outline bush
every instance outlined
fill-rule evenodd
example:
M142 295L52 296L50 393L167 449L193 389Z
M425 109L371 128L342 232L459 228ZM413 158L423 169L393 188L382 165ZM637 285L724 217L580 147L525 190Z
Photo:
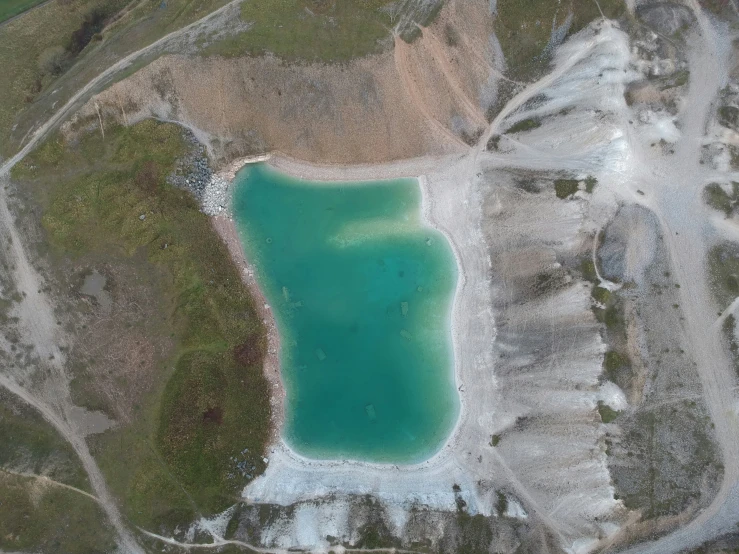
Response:
M38 68L42 74L56 77L62 74L69 64L71 57L68 51L61 46L57 45L48 48L39 55L38 62Z
M530 118L518 122L511 126L505 133L512 133L523 132L532 130L541 126L541 121L537 118Z
M733 210L735 199L732 199L718 183L711 183L704 188L704 200L709 206L719 211L723 211L728 217ZM732 196L736 197L736 193ZM734 189L737 188L735 184Z
M558 198L563 199L573 195L578 191L579 185L578 181L574 179L557 179L555 182L555 191Z

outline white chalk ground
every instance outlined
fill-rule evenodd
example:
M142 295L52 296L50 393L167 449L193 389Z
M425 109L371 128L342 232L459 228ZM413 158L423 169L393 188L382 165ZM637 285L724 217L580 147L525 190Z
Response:
M484 172L509 167L596 177L599 183L590 203L572 202L557 207L554 227L544 217L523 223L519 233L550 234L560 249L575 248L584 234L597 232L622 202L647 204L661 219L666 210L679 215L690 203L686 198L683 209L670 203L670 192L678 183L691 196L715 175L697 165L698 146L713 97L726 79L727 58L711 53L725 51L727 42L701 18L702 36L693 37L696 46L691 63L691 86L688 101L679 117L663 112L632 113L623 96L624 86L665 63L634 59L627 36L610 22L598 22L559 49L552 72L511 99L475 148L466 155L441 159L420 159L379 166L353 167L314 166L275 155L269 162L279 170L304 178L349 180L417 175L423 190L423 212L427 223L443 232L452 245L461 272L452 315L456 373L462 405L459 421L447 444L431 460L411 466L311 460L296 455L280 440L271 447L267 471L243 491L247 503L301 504L295 517L277 523L262 535L263 544L316 550L327 549L326 535L348 538L348 496L370 494L384 504L401 533L411 506L456 511L454 488L457 484L471 513L493 514L496 491L503 487L517 496L509 498L508 516L526 518L533 511L570 552L589 552L618 533L625 512L612 489L600 441L604 427L596 422L576 434L519 436L516 447L498 450L490 445L491 435L511 427L519 413L553 415L579 421L601 400L616 410L627 407L627 398L612 382L597 386L604 345L597 335L562 370L568 375L570 390L563 389L560 377L549 383L536 371L520 377L513 387L496 373L495 355L508 347L497 341L489 253L481 227L483 200L495 183L486 183ZM726 361L715 343L714 352L692 347L724 457L729 456L725 484L717 498L692 527L726 515L737 473L735 399ZM570 291L529 309L565 321L590 310L587 292ZM502 136L498 152L485 152L486 139L529 117L542 117L542 126L530 132ZM694 270L706 282L700 251L692 262L673 244L676 263L685 263L684 282L694 281L687 273ZM703 322L711 303L704 290L694 300L685 299L690 317ZM650 145L660 139L691 155L664 160ZM628 271L638 274L649 261L637 244L629 249ZM700 328L691 325L692 337L697 343L705 338ZM526 101L543 94L546 101L527 108ZM669 552L672 544L667 536L664 549L650 544L654 552ZM515 397L502 399L501 388Z
M269 162L277 169L299 177L322 180L347 180L418 176L423 192L424 222L444 233L455 253L460 271L452 318L456 372L462 407L456 429L440 452L424 463L408 466L312 460L297 455L281 441L271 447L267 471L247 487L243 496L248 502L287 505L302 501L370 494L400 515L415 505L452 512L457 509L453 487L458 485L470 513L494 514L497 485L513 489L525 505L539 506L538 517L547 521L565 545L575 551L582 550L581 538L596 539L618 529L594 518L606 519L609 513L620 519L620 504L614 500L604 456L597 445L602 432L595 418L585 437L521 437L521 447L502 454L490 445L492 435L511 426L521 408L504 411L495 371L496 334L490 274L493 270L481 225L485 168L509 165L546 169L580 170L602 163L611 172L620 170L624 160L623 134L613 123L613 115L623 102L623 84L636 76L628 67L631 57L625 35L610 25L602 25L597 34L587 33L564 48L554 73L517 96L510 105L509 115L536 94L545 93L560 99L561 107L577 106L569 117L558 119L558 132L544 126L526 135L529 145L519 141L507 154L489 154L473 149L467 155L440 159L421 159L379 166L354 167L314 166L274 155ZM624 395L615 385L596 387L604 346L595 333L592 343L569 371L587 385L582 391L554 389L547 393L541 383L518 382L519 391L533 386L534 393L524 392L519 402L538 402L544 411L571 412L574 419L594 410L599 399L620 410L626 403ZM326 548L325 535L343 536L336 527L340 504L335 501L310 505L319 513L280 525L278 547ZM576 317L589 312L589 294L574 292L535 309ZM585 227L581 204L572 202L567 225L555 232L565 247L574 245ZM551 461L528 466L527 474L519 474L515 467L520 457L537 460L551 448ZM508 507L513 517L526 517L525 509L512 497ZM604 125L592 116L596 108L611 114ZM557 486L541 488L541 480L555 479ZM611 77L600 83L598 76L611 67ZM515 116L505 121L505 129L517 121ZM554 100L549 110L561 109ZM526 112L519 119L539 115ZM492 134L503 118L493 123ZM557 163L545 153L549 148Z

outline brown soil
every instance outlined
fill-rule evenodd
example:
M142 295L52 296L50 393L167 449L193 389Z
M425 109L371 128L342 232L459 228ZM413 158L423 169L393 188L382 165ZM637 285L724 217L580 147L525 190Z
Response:
M222 409L219 407L213 407L215 408L210 408L204 412L202 417L204 422L209 423L214 423L219 425L222 423L223 413Z
M329 163L372 163L462 151L484 125L488 99L494 97L494 60L488 39L492 21L486 2L477 1L468 3L451 2L432 26L424 30L420 38L410 45L397 39L394 50L339 66L311 65L287 65L274 57L232 59L191 57L179 55L165 56L90 100L67 128L68 133L97 121L97 105L104 120L114 119L127 125L146 117L177 121L192 129L208 145L215 160L222 164L238 157L276 150L305 161ZM443 39L451 27L457 40ZM460 63L466 59L475 59L475 64Z

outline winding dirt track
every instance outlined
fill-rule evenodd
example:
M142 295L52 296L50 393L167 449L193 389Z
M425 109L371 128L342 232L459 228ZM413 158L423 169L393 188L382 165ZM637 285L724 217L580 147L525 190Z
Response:
M52 479L44 475L12 471L5 468L0 468L0 473L4 473L10 475L18 477L32 479L44 484L69 490L86 497L98 503L99 503L99 499L93 495L83 490L78 488Z

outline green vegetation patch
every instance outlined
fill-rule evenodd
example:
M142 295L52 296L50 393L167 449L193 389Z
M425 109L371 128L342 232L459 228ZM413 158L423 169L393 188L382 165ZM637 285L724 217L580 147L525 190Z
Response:
M31 8L43 2L45 0L4 0L0 5L0 23L26 11Z
M0 27L0 50L3 54L3 77L0 81L0 153L6 157L16 152L29 129L48 116L53 105L61 106L79 89L80 83L87 83L117 60L196 20L225 5L229 0L179 0L153 1L107 0L53 0ZM128 75L151 58L140 60L119 75Z
M671 88L680 87L688 84L690 75L689 70L685 69L673 73L662 78L658 82L658 86L661 91L667 90Z
M547 49L552 36L552 29L563 26L571 14L572 18L567 34L570 35L580 30L593 20L601 17L599 6L607 18L616 19L624 13L624 3L617 0L601 0L597 3L590 0L566 0L562 2L553 2L546 0L498 0L497 5L497 17L495 21L495 31L506 59L509 74L518 79L532 79L546 68L549 62L551 52Z
M554 183L555 188L555 192L558 198L563 199L567 198L575 194L579 189L579 181L575 179L557 179Z
M598 302L604 305L607 303L610 298L611 292L607 289L596 285L593 289L591 294L593 298Z
M77 492L46 482L7 473L0 469L0 549L12 552L61 552L69 554L85 554L93 552L112 552L115 548L114 538L96 501Z
M701 7L721 17L730 21L735 21L736 15L729 2L722 0L698 0Z
M598 401L597 407L600 416L603 423L610 423L616 419L620 414L620 412L613 409L602 401Z
M718 245L711 249L708 255L708 260L711 288L720 310L725 309L739 294L739 245L727 242Z
M57 481L89 491L89 486L86 474L75 453L66 441L31 407L14 399L9 393L1 392L0 400L0 467L24 473L45 475Z
M628 356L612 350L605 353L603 366L606 378L615 383L621 382L621 376L622 370L629 368L629 363Z
M518 122L511 126L506 132L507 134L530 131L541 126L541 120L538 118L529 118Z
M718 109L718 119L720 124L731 129L735 130L739 130L739 108L732 106L723 106Z
M584 279L592 283L597 283L599 282L594 261L589 257L582 260L580 264L580 270L582 274Z
M227 38L205 48L202 53L209 55L235 56L272 54L287 61L327 62L331 63L342 62L376 53L392 45L392 29L399 23L403 23L400 36L409 42L421 34L415 24L428 25L437 15L442 6L442 0L417 5L389 0L266 0L260 2L244 2L241 6L241 19L251 27L235 36Z
M136 421L92 438L92 448L115 493L123 499L128 517L137 524L150 528L181 523L198 511L205 513L221 510L233 503L245 484L264 469L262 457L270 426L269 389L261 371L265 337L250 297L227 250L190 194L165 184L165 179L187 147L178 126L147 121L128 128L107 128L104 141L97 130L71 146L55 136L13 170L13 178L33 188L43 207L43 225L55 256L99 263L140 263L139 272L155 276L164 299L158 335L174 342L174 355L161 364L156 383L143 405L139 406Z
M458 528L456 533L451 533L452 537L448 538L450 545L443 541L439 549L444 552L457 552L469 554L484 554L490 551L495 537L490 518L487 518L479 514L472 516L465 511L460 511L456 520Z
M739 199L739 183L732 182L731 187L731 194L728 194L720 184L716 183L712 183L706 186L703 193L704 201L711 207L717 210L725 213L727 217L731 215Z
M736 318L730 314L724 319L722 326L725 338L729 346L735 370L735 371L739 377L739 344L737 340L735 332L736 326Z
M710 419L701 405L686 400L678 405L665 405L649 408L633 414L623 413L618 422L623 432L618 447L626 450L634 463L612 467L613 481L625 506L630 509L641 509L646 520L676 514L702 500L703 490L707 498L711 498L711 490L716 490L723 468L719 462L720 454L712 437Z

